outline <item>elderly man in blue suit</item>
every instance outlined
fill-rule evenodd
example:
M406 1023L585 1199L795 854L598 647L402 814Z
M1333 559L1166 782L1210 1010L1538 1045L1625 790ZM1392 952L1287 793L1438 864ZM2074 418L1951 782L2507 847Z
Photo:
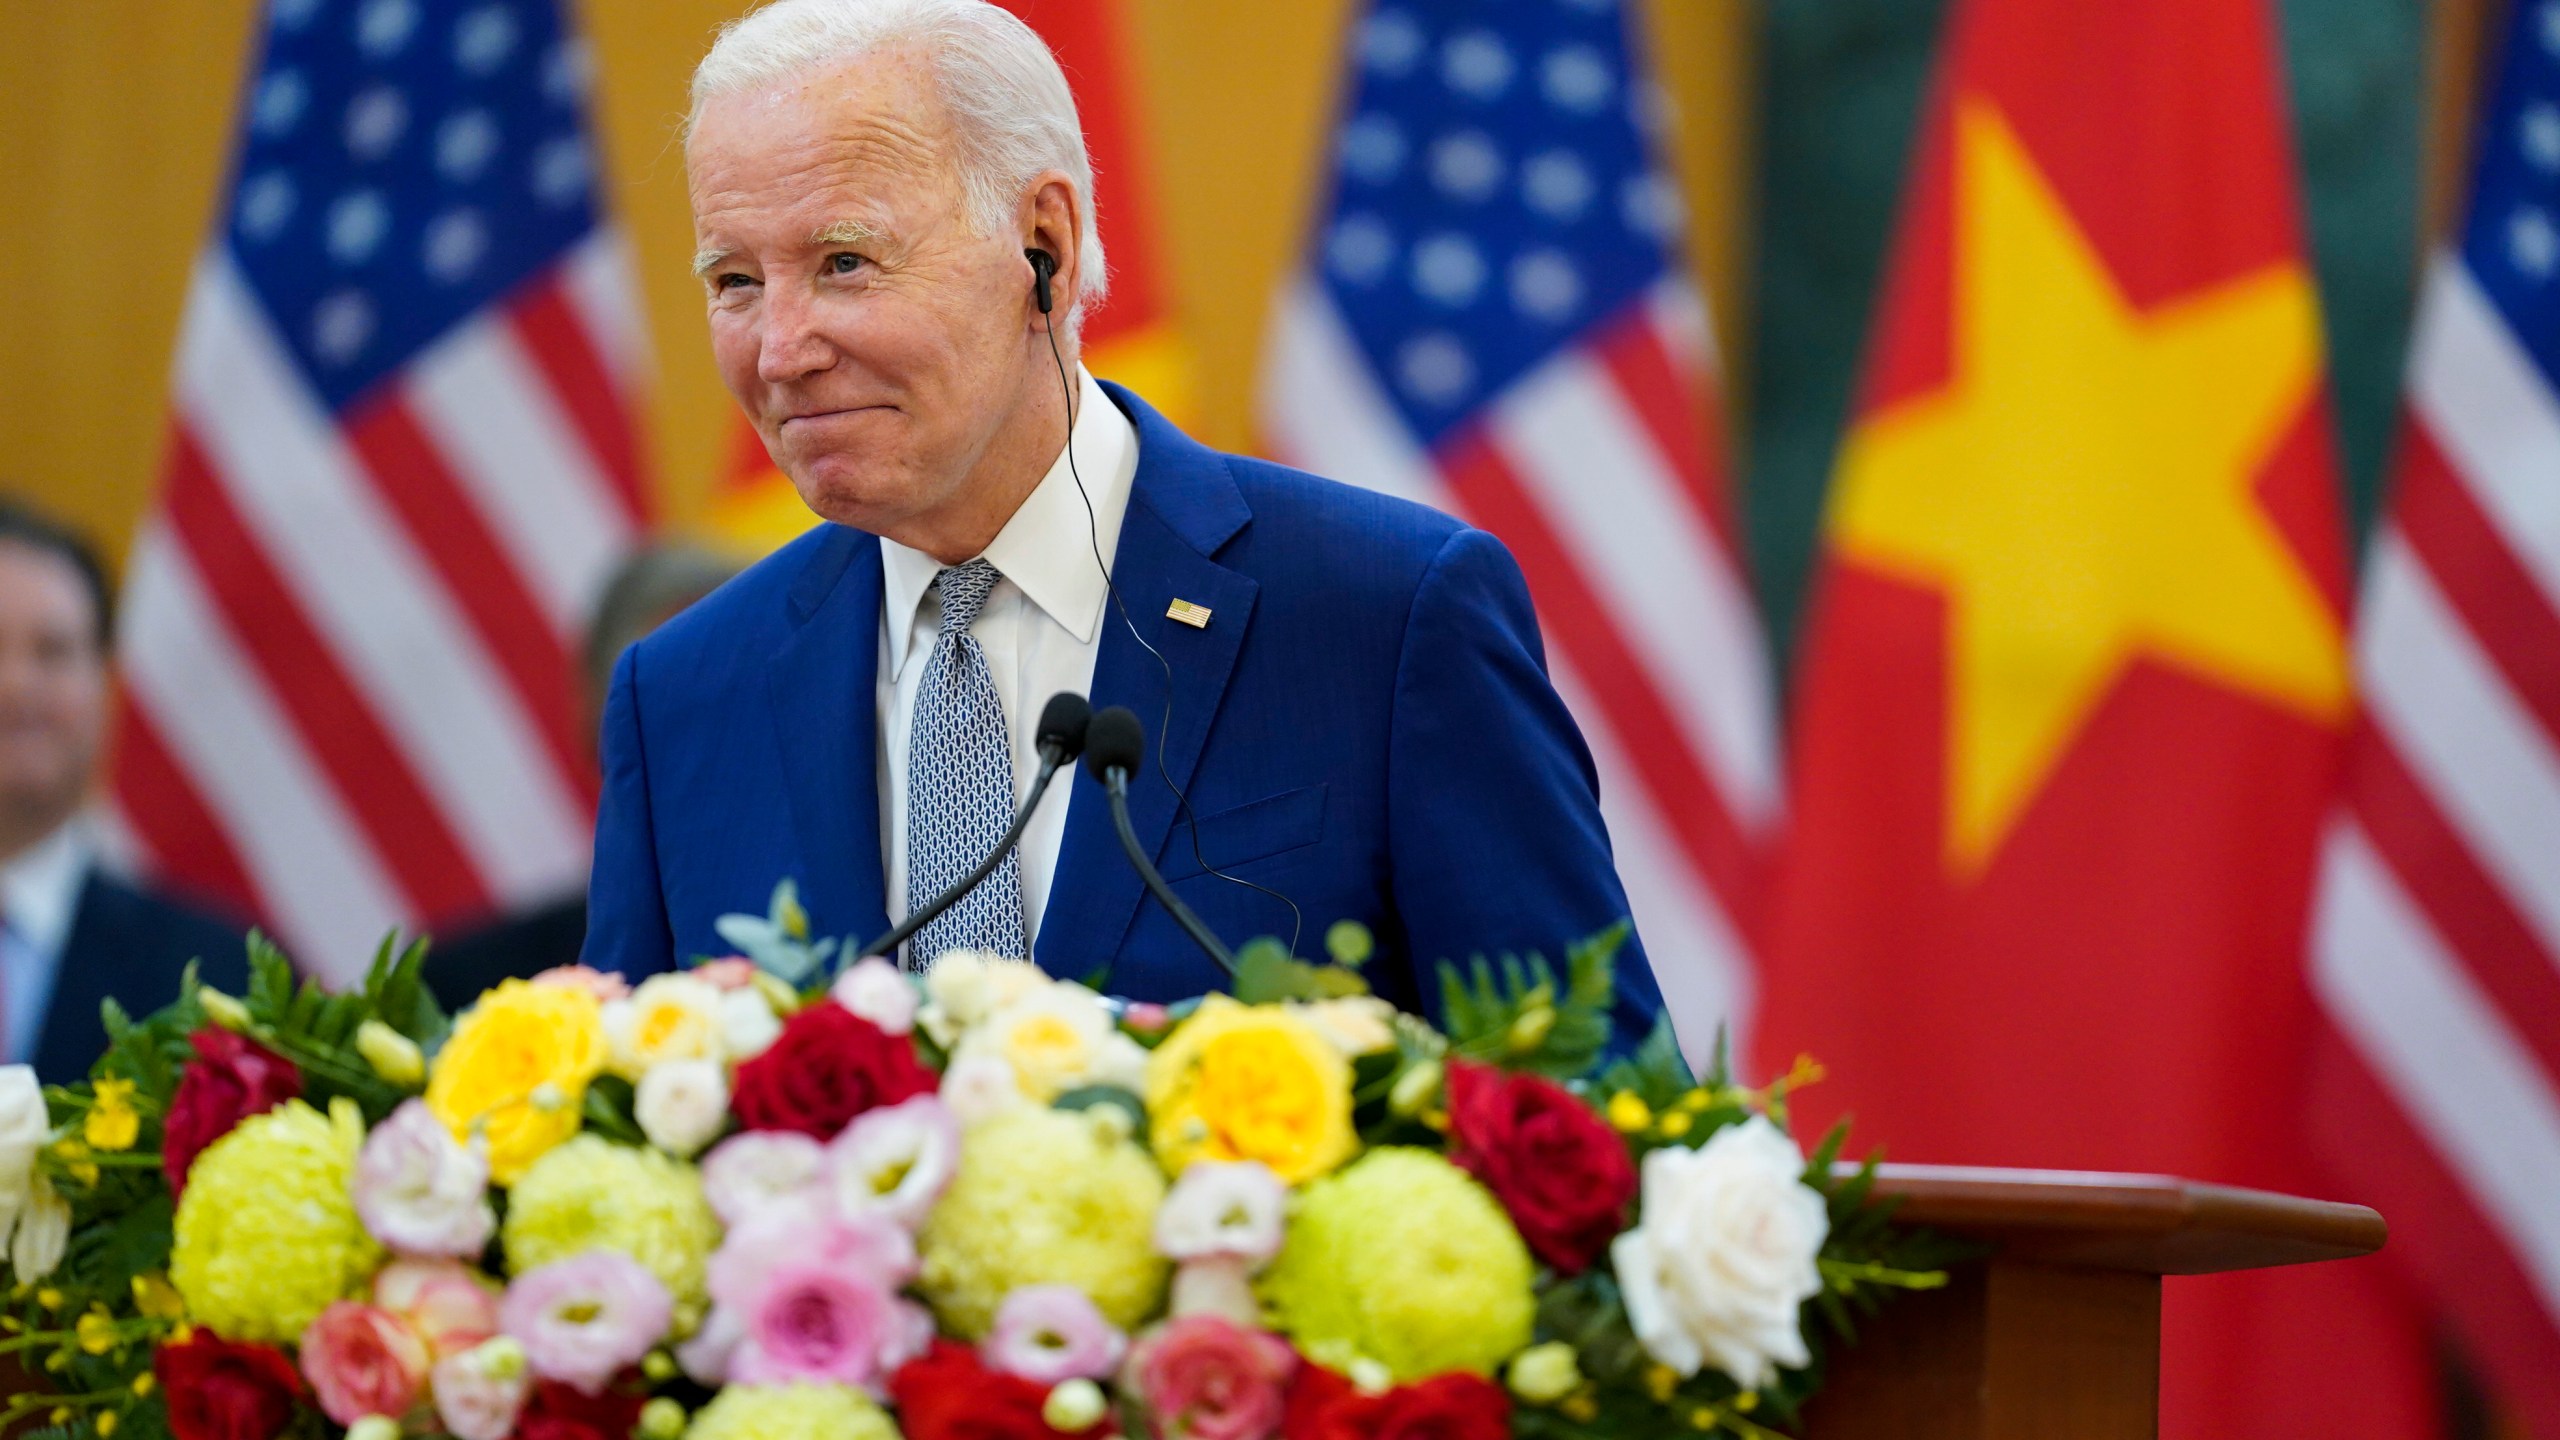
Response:
M727 29L695 74L685 153L714 353L725 380L811 508L828 521L632 648L619 663L603 723L606 782L592 883L588 963L638 975L723 948L712 925L793 877L820 932L868 938L963 874L993 845L1037 766L1034 727L1046 697L1064 689L1133 708L1149 726L1150 761L1132 786L1135 829L1182 899L1229 940L1342 919L1364 921L1380 942L1372 982L1400 1005L1431 1005L1434 960L1562 946L1625 915L1585 746L1548 679L1521 572L1493 537L1426 508L1195 444L1129 391L1094 381L1077 362L1077 318L1102 299L1107 277L1080 125L1059 67L1027 26L984 0L781 0ZM914 937L911 965L958 946L1020 955L1134 998L1168 1000L1218 987L1223 977L1145 894L1119 849L1100 787L1081 775L1052 791L993 879ZM1650 1023L1660 998L1638 947L1621 952L1622 1026Z

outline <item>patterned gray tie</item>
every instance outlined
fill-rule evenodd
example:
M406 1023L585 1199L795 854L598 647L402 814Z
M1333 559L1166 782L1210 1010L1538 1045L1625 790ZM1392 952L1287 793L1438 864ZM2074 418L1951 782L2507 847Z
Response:
M908 761L907 900L910 907L921 906L967 874L996 844L1010 823L1015 802L1009 729L985 652L970 630L1000 574L981 558L941 571L936 581L941 603L939 630L913 706ZM1018 847L977 888L923 928L910 942L909 963L920 971L946 950L981 949L1020 959L1027 951Z

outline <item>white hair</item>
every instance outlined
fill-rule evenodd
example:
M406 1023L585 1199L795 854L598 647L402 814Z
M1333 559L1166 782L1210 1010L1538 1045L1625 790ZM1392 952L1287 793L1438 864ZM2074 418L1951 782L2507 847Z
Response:
M1030 180L1048 170L1068 175L1082 200L1079 237L1081 287L1067 326L1071 335L1086 308L1106 294L1107 271L1094 208L1092 168L1072 93L1057 61L1043 40L1023 20L988 0L777 0L724 26L692 76L686 138L707 99L767 87L807 68L842 64L891 46L917 46L933 63L939 96L952 117L960 152L955 158L971 227L985 236L1000 236L1012 225Z

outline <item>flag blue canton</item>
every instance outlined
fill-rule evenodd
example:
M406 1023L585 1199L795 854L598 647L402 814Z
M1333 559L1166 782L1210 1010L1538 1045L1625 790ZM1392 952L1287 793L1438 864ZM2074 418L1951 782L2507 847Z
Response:
M343 409L441 335L555 262L595 226L594 156L584 132L588 53L547 0L271 0L262 59L250 91L226 233L239 265L312 387L334 411Z
M2462 242L2465 262L2549 383L2560 388L2560 0L2520 0L2514 10L2498 82L2478 133L2479 159L2472 204Z
M1654 93L1635 79L1625 16L1615 0L1524 0L1493 6L1477 0L1383 0L1365 13L1352 46L1354 72L1336 141L1334 191L1315 245L1317 274L1409 429L1427 445L1471 416L1483 402L1647 291L1665 275L1681 221L1677 188L1650 163L1645 113Z

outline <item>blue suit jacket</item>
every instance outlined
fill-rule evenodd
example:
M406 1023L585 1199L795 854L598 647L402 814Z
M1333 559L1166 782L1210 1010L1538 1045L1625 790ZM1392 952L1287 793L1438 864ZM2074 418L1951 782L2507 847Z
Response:
M1538 629L1520 572L1498 540L1428 508L1198 445L1120 387L1105 386L1139 431L1139 462L1113 568L1130 617L1170 664L1173 690L1164 764L1187 791L1208 864L1286 893L1304 910L1310 947L1334 920L1364 921L1379 941L1371 983L1400 1006L1437 1009L1436 959L1562 948L1625 915L1584 743L1545 673ZM723 949L712 922L727 912L763 913L775 882L793 876L819 934L852 935L857 946L885 929L875 698L883 582L877 538L830 524L787 546L630 649L617 665L603 724L604 789L591 885L587 963L637 976ZM1099 786L1079 770L1035 958L1051 973L1080 979L1106 969L1109 990L1165 1002L1217 988L1223 977L1150 899L1120 852ZM1204 871L1153 762L1131 788L1135 829L1177 892L1230 943L1290 928L1284 905ZM1107 616L1090 699L1135 709L1154 749L1167 704L1164 671L1131 640L1117 613ZM1659 1013L1659 995L1638 947L1620 957L1621 1036ZM1210 609L1205 629L1165 618L1176 597Z
M248 974L242 930L160 894L123 882L93 867L86 880L63 949L33 1064L43 1084L68 1084L84 1078L108 1044L101 1017L102 1003L112 996L136 1019L177 1000L178 983L189 960L198 961L201 981L236 996L244 992Z

